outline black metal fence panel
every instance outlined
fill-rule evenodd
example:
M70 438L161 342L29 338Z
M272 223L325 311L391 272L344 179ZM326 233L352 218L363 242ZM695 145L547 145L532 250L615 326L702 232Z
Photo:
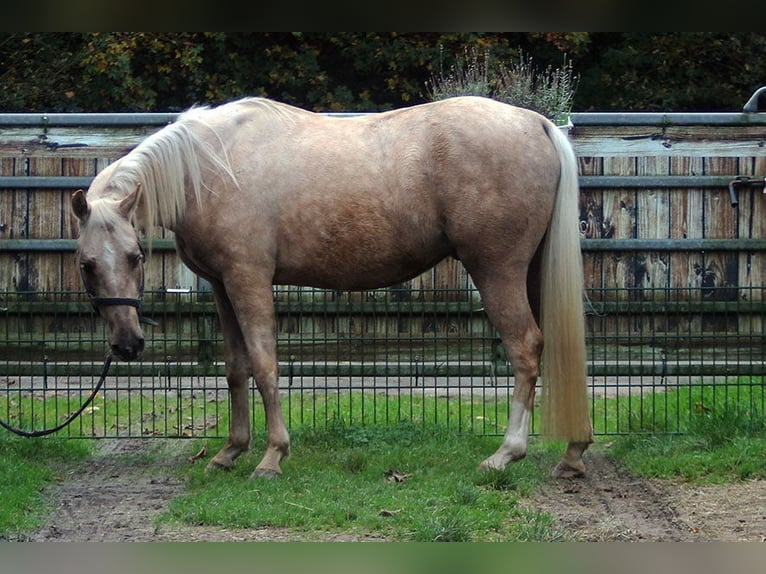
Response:
M514 378L496 334L486 319L476 293L432 290L427 297L412 292L406 300L388 290L348 293L278 287L275 291L282 399L288 426L323 426L338 420L355 424L387 424L402 420L445 423L463 432L503 434ZM646 427L644 417L652 417L654 430L681 433L689 421L672 418L678 409L664 401L660 410L647 402L683 390L720 386L730 392L748 392L763 403L764 335L760 329L737 330L741 322L762 324L766 310L751 300L762 301L763 286L758 293L727 301L695 301L686 294L669 289L643 300L624 292L625 304L603 302L604 293L586 292L587 334L591 404L595 434L619 434ZM157 324L145 327L148 345L141 361L130 363L114 362L98 397L75 422L60 433L73 437L226 437L228 403L218 319L207 292L181 291L156 295L166 301L148 305L143 312ZM2 312L5 335L0 373L0 418L29 431L53 426L82 404L98 380L108 348L106 328L80 293L44 297L43 303L30 300L33 294L19 293L6 298ZM259 397L252 384L253 425L264 425ZM613 330L615 322L626 325L623 333Z

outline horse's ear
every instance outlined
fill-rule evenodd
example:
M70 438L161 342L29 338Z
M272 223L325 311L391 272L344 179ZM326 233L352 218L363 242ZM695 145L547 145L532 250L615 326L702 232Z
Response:
M141 183L137 183L136 188L119 202L119 211L126 219L130 219L138 204L138 201L140 197Z
M73 193L71 197L71 205L74 213L81 222L85 222L91 211L86 198L85 193L82 189L79 189Z

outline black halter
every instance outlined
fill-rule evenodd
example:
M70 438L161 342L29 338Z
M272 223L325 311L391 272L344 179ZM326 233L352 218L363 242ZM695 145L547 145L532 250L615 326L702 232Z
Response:
M152 325L157 325L157 323L150 319L141 315L140 312L140 308L142 301L144 287L142 279L142 283L139 296L138 298L116 297L96 297L89 293L88 294L89 299L93 307L96 311L98 313L99 306L130 306L136 308L139 318L139 322Z
M140 309L142 298L109 297L96 297L89 295L90 301L94 308L97 306L116 306L125 305L135 307L136 309Z
M88 294L91 303L96 311L98 313L98 306L119 306L123 305L135 307L137 309L139 322L145 324L157 327L158 323L147 317L140 314L140 307L142 302L143 290L143 281L142 283L139 298L113 297L96 297Z

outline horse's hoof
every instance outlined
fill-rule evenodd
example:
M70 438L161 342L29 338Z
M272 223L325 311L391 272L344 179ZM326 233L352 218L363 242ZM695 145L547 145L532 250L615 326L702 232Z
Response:
M503 468L497 466L492 463L490 459L486 459L479 464L479 470L482 472L488 472L492 471L503 470Z
M480 463L479 468L482 471L501 471L505 469L508 464L524 459L526 456L526 449L513 449L503 448Z
M281 475L281 471L272 469L264 468L256 468L253 472L250 477L252 479L266 479L271 480L279 478Z
M567 479L580 478L584 478L586 474L585 465L580 461L575 465L562 461L552 470L551 475L554 478Z

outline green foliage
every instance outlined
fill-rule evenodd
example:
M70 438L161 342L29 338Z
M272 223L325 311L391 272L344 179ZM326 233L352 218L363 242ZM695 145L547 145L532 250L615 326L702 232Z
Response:
M548 66L543 72L537 69L531 57L521 55L518 62L500 66L498 80L497 97L506 103L532 109L560 124L566 124L573 105L577 82L577 77L573 71L572 61L564 56L562 66L555 68Z
M542 71L560 69L564 53L578 74L576 110L738 111L766 76L766 35L754 32L636 33L540 32L524 33L415 33L379 32L287 33L200 32L74 32L64 33L0 32L0 112L108 112L177 111L195 104L213 104L248 95L268 97L320 111L378 111L429 101L425 84L442 70L450 70L469 54L490 54L499 62L517 62L522 69L532 57ZM568 94L566 85L548 92Z
M440 54L439 70L427 84L429 98L433 100L439 100L452 97L465 96L476 96L491 97L494 93L497 80L497 72L491 64L491 60L489 51L480 56L476 49L471 50L465 49L463 56L457 59L446 73L442 65L442 54Z
M578 103L588 110L660 111L739 111L755 89L763 85L766 77L766 59L762 58L766 47L766 35L758 32L735 33L727 32L625 32L621 33L591 33L587 55L575 62L582 78L578 89Z

